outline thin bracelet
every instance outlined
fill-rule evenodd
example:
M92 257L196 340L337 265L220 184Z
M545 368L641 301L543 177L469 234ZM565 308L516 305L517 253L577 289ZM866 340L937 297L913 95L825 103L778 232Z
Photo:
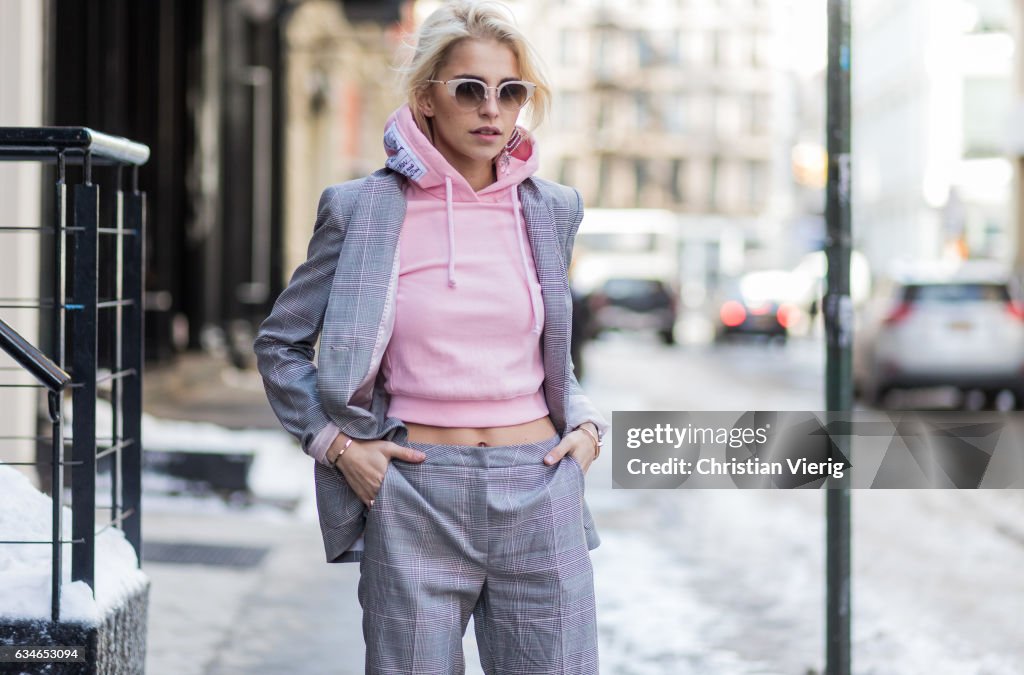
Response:
M589 429L581 425L576 427L576 429L584 432L591 437L594 443L595 451L595 460L599 457L600 453L600 442L598 436L593 432Z
M335 459L330 463L337 468L337 463L340 458L353 442L353 438L349 437L344 444L341 450Z

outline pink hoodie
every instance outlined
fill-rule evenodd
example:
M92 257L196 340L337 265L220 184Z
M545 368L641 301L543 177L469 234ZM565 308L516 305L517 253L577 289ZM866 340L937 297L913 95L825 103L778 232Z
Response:
M536 171L538 158L534 144L527 140L520 144L506 166L499 165L497 181L477 193L417 128L408 107L404 105L388 119L384 140L388 167L405 175L406 216L399 243L399 271L394 330L382 363L386 389L391 395L389 414L405 421L441 426L478 427L511 425L534 420L549 413L541 387L544 375L539 339L543 324L541 291L520 208L517 185Z
M527 422L549 414L542 388L544 372L539 341L544 319L541 291L520 207L517 186L536 171L539 162L535 141L527 135L505 164L499 162L496 182L476 192L418 129L406 104L389 116L384 136L386 166L408 178L404 187L407 209L398 248L399 274L393 332L382 362L386 391L392 396L388 415L410 422L442 426L476 427L505 426ZM310 445L310 455L326 465L325 453L340 431L330 423Z

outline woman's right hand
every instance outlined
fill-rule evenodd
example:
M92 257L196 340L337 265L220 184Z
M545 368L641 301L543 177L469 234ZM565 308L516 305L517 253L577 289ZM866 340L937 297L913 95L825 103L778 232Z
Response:
M350 487L365 505L370 507L380 488L389 462L393 459L416 463L422 462L426 457L425 453L384 440L360 441L354 440L335 462L335 466L340 469ZM334 442L344 444L345 438L340 434Z

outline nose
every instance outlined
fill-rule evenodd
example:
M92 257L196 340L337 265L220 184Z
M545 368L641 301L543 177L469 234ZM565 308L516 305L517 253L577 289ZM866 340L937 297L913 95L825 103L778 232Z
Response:
M481 104L479 110L481 114L490 117L497 117L500 111L498 105L497 92L493 90L488 90L485 95L485 99Z

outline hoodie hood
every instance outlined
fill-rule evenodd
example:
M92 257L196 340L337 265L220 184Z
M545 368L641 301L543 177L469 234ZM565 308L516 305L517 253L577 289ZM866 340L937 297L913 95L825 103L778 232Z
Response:
M498 160L497 181L477 192L473 190L466 180L444 157L416 125L409 107L406 103L390 115L385 125L384 145L387 156L386 166L405 176L420 188L439 198L446 198L446 177L451 183L452 198L455 202L476 201L501 201L508 198L502 194L535 173L539 163L536 142L524 128L518 127L523 140L509 157L507 167L502 166L503 162Z
M385 166L403 175L418 189L435 198L445 200L448 230L448 286L454 289L457 284L456 268L455 207L457 203L475 202L508 203L514 217L521 260L526 277L530 277L527 248L517 189L521 182L536 172L539 162L535 139L523 127L517 127L522 139L512 152L495 159L497 181L475 192L468 182L433 145L417 126L406 103L390 115L386 123L383 141L387 157ZM541 300L532 289L530 295L534 318L534 333L541 333Z

